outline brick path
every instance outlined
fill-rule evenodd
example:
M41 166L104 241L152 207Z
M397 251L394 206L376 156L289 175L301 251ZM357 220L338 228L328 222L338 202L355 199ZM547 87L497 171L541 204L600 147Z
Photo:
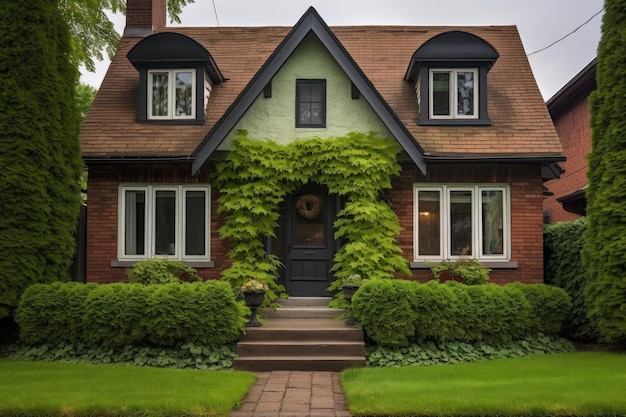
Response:
M299 371L272 371L257 373L258 379L246 396L239 410L231 413L230 417L350 417L344 394L339 384L339 372Z

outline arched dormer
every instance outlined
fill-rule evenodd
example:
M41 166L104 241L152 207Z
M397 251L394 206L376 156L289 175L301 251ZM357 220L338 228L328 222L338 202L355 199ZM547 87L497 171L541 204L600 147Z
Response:
M478 36L466 32L450 31L435 36L424 43L413 55L404 79L415 84L420 111L418 125L491 125L488 115L487 104L487 72L500 56L493 46Z
M139 105L138 120L143 121L156 121L170 123L188 123L203 122L207 100L214 85L225 80L209 52L199 43L186 35L170 32L163 32L146 37L134 46L126 56L139 72Z

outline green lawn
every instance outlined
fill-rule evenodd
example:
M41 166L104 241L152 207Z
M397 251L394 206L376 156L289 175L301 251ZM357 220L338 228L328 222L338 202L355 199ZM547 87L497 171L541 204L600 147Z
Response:
M0 359L0 416L194 416L219 416L228 415L243 397L256 379L255 374L247 372L183 370L125 366L71 364L55 362L24 362Z
M479 416L553 416L626 415L626 354L602 352L578 352L570 353L437 366L417 367L353 369L342 373L342 382L352 415L436 416L469 415Z

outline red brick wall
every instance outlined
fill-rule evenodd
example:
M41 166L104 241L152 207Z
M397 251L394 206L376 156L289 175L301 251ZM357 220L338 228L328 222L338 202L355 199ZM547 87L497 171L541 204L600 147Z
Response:
M147 27L164 28L166 25L166 0L127 0L126 21L126 26L141 27Z
M518 262L518 269L495 270L491 273L492 281L500 283L512 281L533 282L543 282L542 192L539 165L429 165L427 176L422 176L414 165L406 164L399 178L394 181L394 190L388 193L394 210L398 215L402 229L398 239L406 259L413 260L413 182L453 183L510 183L511 198L512 260ZM205 172L194 178L189 175L189 166L137 166L92 166L89 171L87 236L87 281L104 283L127 280L126 268L111 267L111 263L117 261L118 183L159 183L164 184L197 183L206 181L209 173ZM199 274L205 279L217 279L229 263L227 259L228 244L219 239L218 230L224 220L217 214L218 191L211 188L211 260L215 262L215 268L199 268ZM430 270L414 269L413 278L424 280L430 277Z
M570 105L569 109L553 119L555 127L560 139L567 161L559 164L565 171L561 178L546 182L546 186L554 195L546 198L543 205L545 211L551 213L551 223L574 220L582 216L565 211L557 199L579 190L587 184L586 174L588 165L586 157L591 150L591 137L590 112L588 98L586 97Z
M101 283L123 281L127 279L126 268L120 267L112 267L110 263L117 261L118 223L118 187L120 183L142 183L173 184L206 182L207 172L202 173L196 177L190 177L190 166L161 166L153 165L147 166L135 165L122 167L100 166L91 166L89 170L88 183L87 247L87 267L86 274L88 282L97 282ZM219 273L227 267L227 245L218 238L218 229L221 224L221 218L217 213L217 202L218 194L216 190L211 188L211 222L210 226L211 240L211 260L215 262L215 268L199 268L198 272L205 279L214 279L219 278Z
M392 206L399 217L402 230L398 238L405 258L413 260L413 183L418 182L449 183L497 183L510 184L511 204L511 261L518 262L518 269L493 269L490 275L492 282L501 283L516 281L531 283L543 283L543 237L542 214L542 192L541 169L539 165L486 165L469 164L465 165L428 165L426 176L421 175L413 165L404 165L401 177L394 182L391 196ZM420 280L430 279L432 275L429 269L413 269L413 277Z

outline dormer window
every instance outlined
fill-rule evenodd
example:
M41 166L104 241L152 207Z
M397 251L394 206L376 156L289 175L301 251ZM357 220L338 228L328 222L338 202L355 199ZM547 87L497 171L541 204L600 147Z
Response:
M150 92L148 98L148 118L158 120L185 119L194 119L196 111L195 107L195 69L182 69L180 70L152 70L148 71L148 91Z
M500 55L489 43L474 35L466 32L452 31L435 36L426 42L414 53L405 77L406 81L414 83L419 107L418 125L491 125L488 114L487 73Z
M162 32L147 37L137 43L129 52L127 56L129 60L139 72L138 105L138 121L142 122L172 124L202 124L208 107L208 100L213 87L225 80L209 52L195 40L185 35L169 32Z
M477 69L431 69L429 73L429 117L432 119L474 119L478 118L478 85Z

